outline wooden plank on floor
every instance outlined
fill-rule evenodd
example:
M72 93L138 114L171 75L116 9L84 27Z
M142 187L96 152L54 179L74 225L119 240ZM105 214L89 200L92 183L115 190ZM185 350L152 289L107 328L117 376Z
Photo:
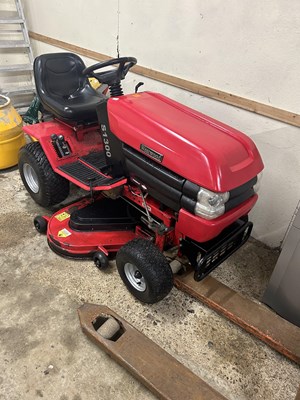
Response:
M300 388L299 386L298 392L297 392L295 400L300 400Z
M300 328L290 323L262 304L254 302L242 296L217 280L209 276L200 282L196 282L193 277L193 272L188 272L181 276L177 275L175 278L175 286L179 289L189 294L224 316L258 338L285 356L299 364L300 364Z
M79 308L78 312L82 329L85 334L122 366L127 369L130 373L140 381L153 393L161 400L226 400L226 398L205 382L173 357L162 348L156 344L108 307L104 306L86 303ZM103 330L104 324L98 326L99 321L106 322L112 318L114 328L117 320L117 328L112 330L111 327Z

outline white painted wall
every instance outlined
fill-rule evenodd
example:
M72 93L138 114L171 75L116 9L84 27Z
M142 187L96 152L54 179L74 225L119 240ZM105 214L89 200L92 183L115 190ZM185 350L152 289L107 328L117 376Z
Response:
M299 52L299 31L300 1L290 0L288 8L283 0L242 2L231 0L226 2L215 0L177 2L168 0L161 2L154 0L147 2L132 0L120 0L119 43L121 55L135 55L142 66L150 67L213 87L293 111L299 111L299 76L296 72L300 65ZM274 248L280 245L300 197L299 173L300 169L300 130L294 127L148 79L130 73L124 87L130 92L139 80L145 81L145 90L160 91L170 97L239 129L252 137L261 153L265 164L265 170L259 201L251 215L255 226L253 236ZM87 3L82 0L70 1L23 0L30 30L113 56L117 55L118 15L118 1L91 0ZM35 54L62 50L33 40ZM85 59L87 64L92 64L94 60Z
M295 112L299 112L300 76L299 72L300 58L300 0L255 0L249 1L225 0L151 0L147 1L135 0L91 0L87 2L83 0L24 0L29 26L36 32L113 56L117 54L117 37L119 33L119 46L121 55L135 55L141 65L168 73L241 96Z

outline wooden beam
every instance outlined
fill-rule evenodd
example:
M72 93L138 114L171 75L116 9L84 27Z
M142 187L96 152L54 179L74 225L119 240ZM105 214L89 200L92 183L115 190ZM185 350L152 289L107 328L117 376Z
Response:
M141 382L153 393L161 400L227 400L224 396L219 393L163 349L139 331L108 307L100 305L86 303L78 309L80 322L83 332L97 345ZM109 328L109 325L114 327L114 329Z
M86 57L94 59L98 61L105 61L110 59L113 57L110 57L101 53L86 49L63 41L46 36L30 31L29 32L29 36L33 39L47 44L67 50Z
M145 67L137 65L130 70L139 75L156 80L193 93L220 101L233 106L237 107L289 124L300 127L300 114L298 114L281 109L252 100L206 86L184 79ZM104 54L84 48L46 36L30 31L29 35L32 39L46 43L96 60L99 61L103 61L113 58Z
M276 314L264 305L252 301L242 296L217 280L209 276L200 282L196 282L193 277L193 272L188 272L182 275L176 275L174 280L177 288L199 300L217 312L255 336L285 356L299 364L300 364L300 328L290 323Z

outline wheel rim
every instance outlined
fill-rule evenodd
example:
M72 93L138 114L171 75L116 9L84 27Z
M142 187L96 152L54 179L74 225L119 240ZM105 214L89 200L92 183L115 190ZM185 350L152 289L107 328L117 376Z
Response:
M38 193L39 191L39 183L37 175L32 166L26 163L26 164L23 165L23 171L26 182L30 189L33 193Z
M145 280L145 279L137 267L130 263L126 263L124 267L124 272L126 276L126 277L131 285L133 287L138 291L143 292L145 291L147 286Z

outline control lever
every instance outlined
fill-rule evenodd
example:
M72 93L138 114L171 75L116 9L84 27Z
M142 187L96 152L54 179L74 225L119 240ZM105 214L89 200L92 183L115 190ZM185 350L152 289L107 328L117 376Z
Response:
M143 85L144 85L144 82L139 82L135 87L135 93L137 93L139 88Z
M148 221L149 227L153 227L153 225L156 221L152 218L149 212L148 207L146 201L147 195L148 197L147 187L136 180L137 179L132 178L131 181L139 188L143 204L144 207L147 215L147 219Z
M59 146L62 152L62 156L66 156L70 155L70 149L63 135L59 135L58 138Z
M54 148L57 154L60 158L70 155L70 148L63 135L62 134L58 135L56 134L52 134L51 137L51 141Z

